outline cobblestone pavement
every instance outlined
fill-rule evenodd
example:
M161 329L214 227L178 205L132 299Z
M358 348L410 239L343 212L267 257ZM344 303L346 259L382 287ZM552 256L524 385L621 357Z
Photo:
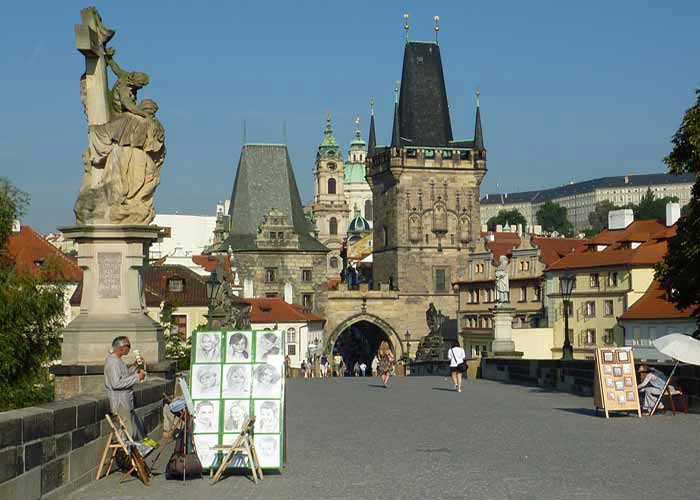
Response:
M74 500L116 499L213 500L228 498L311 500L418 499L619 499L700 498L700 475L697 470L697 454L700 447L699 418L695 415L660 416L641 419L623 416L607 420L593 415L592 399L481 380L468 382L462 394L453 392L448 381L440 377L393 378L388 389L381 388L376 379L363 378L291 380L288 386L288 468L279 475L268 475L258 486L244 476L228 476L212 487L208 479L180 482L157 477L147 489L136 480L119 484L119 473L91 484L73 495ZM162 472L169 451L165 452L156 470Z

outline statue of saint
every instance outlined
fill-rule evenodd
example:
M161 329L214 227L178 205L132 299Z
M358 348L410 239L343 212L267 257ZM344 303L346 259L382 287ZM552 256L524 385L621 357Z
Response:
M145 73L124 71L114 59L115 50L105 46L115 33L103 26L101 18L94 7L82 10L83 24L78 27L87 33L107 33L102 37L89 37L91 45L87 47L83 41L79 49L85 55L88 68L98 64L105 74L87 73L81 79L81 96L88 120L88 149L83 155L84 176L79 196L74 209L78 224L150 224L154 218L153 195L160 181L160 170L165 159L164 128L156 117L158 106L155 101L148 99L137 102L138 91L149 84L149 77ZM107 90L107 66L116 75L117 80L111 90ZM93 65L89 60L97 60Z
M495 272L496 280L496 300L498 304L505 304L510 302L509 289L508 259L505 255L501 255L499 259L499 264Z

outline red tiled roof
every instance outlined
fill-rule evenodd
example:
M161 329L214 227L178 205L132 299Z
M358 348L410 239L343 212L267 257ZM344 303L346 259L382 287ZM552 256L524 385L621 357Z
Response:
M254 323L279 322L310 321L325 321L323 318L308 311L297 305L290 304L279 298L256 298L252 299L242 299L242 301L251 305L250 320Z
M692 319L693 308L688 308L679 311L674 304L667 300L667 295L662 285L657 281L653 281L649 288L640 299L635 302L620 318L624 320L641 320L664 319Z
M624 230L604 231L592 239L585 249L581 249L558 260L547 267L551 270L559 270L575 268L587 268L624 265L654 265L663 259L667 251L667 235L671 234L671 228L666 228L662 223L655 220L635 221ZM599 251L595 249L599 245L606 245L605 249ZM631 248L631 242L641 243L635 248ZM663 235L658 239L654 239L655 235Z
M562 238L532 237L532 243L539 248L542 261L548 267L558 260L567 255L575 251L582 250L590 241L584 239Z
M217 257L212 255L197 255L192 257L192 261L196 264L205 269L206 271L211 273L216 267L218 263ZM229 256L224 256L224 268L225 272L230 272L230 260Z
M34 276L39 276L43 268L49 268L48 279L52 281L65 281L78 282L82 280L82 270L75 262L51 244L41 235L28 226L21 226L20 232L11 234L8 241L8 253L13 260L17 269L30 272Z

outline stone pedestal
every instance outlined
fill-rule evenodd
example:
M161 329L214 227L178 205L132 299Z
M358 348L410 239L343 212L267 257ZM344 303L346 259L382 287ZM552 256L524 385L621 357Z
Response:
M512 323L515 309L509 305L502 306L500 305L491 309L494 320L494 340L492 343L492 352L494 357L522 357L524 353L515 351L515 345L512 336Z
M163 229L157 226L131 225L97 225L72 227L60 229L67 238L78 242L78 264L83 271L82 296L79 316L66 327L63 333L62 362L64 366L102 365L108 353L113 337L127 336L131 339L132 351L138 349L148 364L165 361L165 345L163 332L160 324L147 317L143 285L143 268L147 263L151 243L157 240Z

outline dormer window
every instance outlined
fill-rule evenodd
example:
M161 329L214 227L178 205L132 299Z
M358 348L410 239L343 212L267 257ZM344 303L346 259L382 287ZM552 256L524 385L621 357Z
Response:
M184 290L184 281L180 278L171 278L168 282L168 290L171 292L183 292Z
M38 259L33 262L36 267L40 268L44 267L45 263L45 260L43 259Z

